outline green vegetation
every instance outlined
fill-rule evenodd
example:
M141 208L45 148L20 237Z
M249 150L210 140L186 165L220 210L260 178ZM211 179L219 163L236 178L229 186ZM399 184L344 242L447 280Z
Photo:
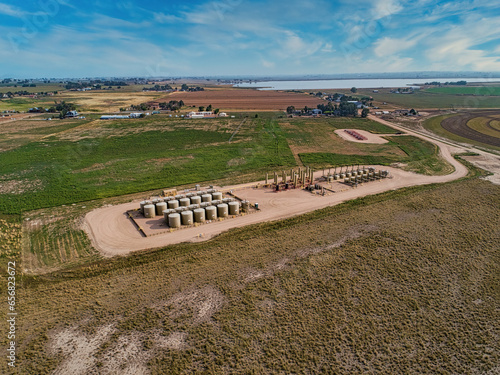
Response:
M500 96L500 87L488 86L480 86L474 87L470 86L460 87L451 87L438 87L430 88L425 90L426 92L435 93L457 95L465 95L488 96Z
M169 373L372 373L490 373L500 361L497 336L498 286L500 281L497 225L500 187L478 179L468 179L443 185L414 187L363 198L294 218L234 230L206 243L185 243L154 251L100 261L91 265L35 277L25 276L19 285L23 303L19 305L18 367L13 373L42 375L52 373L63 364L85 366L82 371L92 373L103 367L110 372L125 372L130 361L156 374ZM78 351L68 350L66 340L72 340L71 345L86 345L81 361ZM478 200L478 192L489 198Z
M490 118L481 117L477 117L468 121L467 124L468 127L481 133L487 135L491 137L500 138L500 130L495 129L495 121L498 123L498 120L493 120ZM493 123L493 126L489 127L488 125Z
M439 156L437 146L413 136L385 136L390 142L386 145L379 146L379 154L372 153L367 155L351 155L331 153L304 153L299 155L303 164L321 168L325 167L357 164L364 165L374 164L387 165L397 162L407 163L405 169L417 172L423 174L438 174L443 175L452 172L452 167ZM403 157L388 153L384 154L384 150L395 146L402 150L407 156Z
M295 162L279 124L273 120L254 120L249 126L242 130L228 143L233 129L223 125L228 121L196 122L171 122L161 126L162 130L141 131L141 127L153 123L155 119L129 122L103 122L103 128L112 127L115 137L97 133L94 137L87 137L84 129L72 140L55 136L49 137L0 154L0 174L9 176L6 180L16 184L17 192L0 194L0 212L17 213L27 210L85 201L93 199L223 178L249 172L257 173L278 166L294 166ZM211 130L187 128L191 125L214 126ZM238 127L235 121L233 127Z
M373 90L365 89L359 89L357 94L360 98L363 96L369 96L373 97L375 106L380 106L384 102L394 105L406 108L415 108L420 110L424 109L477 108L497 108L500 106L498 97L495 90L491 95L480 96L470 96L458 95L450 93L432 92L425 90L417 90L412 94L398 94L390 93L390 89L379 89L379 93L373 93ZM467 89L465 87L447 87L443 89L458 90ZM340 92L343 90L336 90Z

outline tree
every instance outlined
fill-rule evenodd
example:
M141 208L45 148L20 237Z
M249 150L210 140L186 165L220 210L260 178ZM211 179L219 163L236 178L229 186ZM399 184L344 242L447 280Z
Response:
M361 117L364 118L366 118L369 113L369 109L367 108L363 108L361 113Z
M220 111L217 107L214 111L214 114L218 114Z
M357 92L357 88L355 87L353 87L349 90L353 93L356 93Z
M200 106L199 108L199 112L203 112L205 109L205 107L204 106Z
M286 110L287 113L290 114L294 113L295 111L295 107L293 106L288 106Z
M212 106L210 103L209 105L206 109L206 111L210 112L211 110L212 112Z

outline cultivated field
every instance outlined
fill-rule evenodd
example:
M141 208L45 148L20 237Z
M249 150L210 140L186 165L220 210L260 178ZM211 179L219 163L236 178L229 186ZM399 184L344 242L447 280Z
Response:
M262 91L247 89L210 89L205 91L193 92L176 92L167 96L162 100L183 100L187 106L194 106L197 110L199 106L207 106L211 104L213 108L218 108L222 111L232 111L236 110L249 111L272 111L279 110L284 111L289 106L294 106L298 109L303 109L306 105L310 108L316 108L318 104L326 103L324 100L305 94L274 91Z
M500 113L497 109L486 111L463 112L456 114L444 115L431 118L427 120L423 124L425 128L438 134L457 141L465 143L469 143L480 146L500 150L500 131L499 127Z

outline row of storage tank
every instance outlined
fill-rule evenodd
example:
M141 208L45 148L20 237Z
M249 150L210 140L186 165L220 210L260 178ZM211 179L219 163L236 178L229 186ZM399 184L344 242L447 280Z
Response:
M373 167L368 169L359 170L355 171L351 171L338 174L332 175L331 174L327 176L327 182L331 182L335 180L347 180L356 179L356 177L361 178L384 178L388 176L389 172L385 170L375 170Z
M223 193L211 190L204 192L196 192L204 194L189 194L161 199L155 199L151 201L142 201L140 204L140 212L147 218L153 218L163 215L165 221L171 228L177 228L183 225L191 225L194 223L201 223L210 220L214 220L218 218L223 218L240 214L240 204L235 198L223 198ZM242 201L243 210L248 210L250 206L249 201Z

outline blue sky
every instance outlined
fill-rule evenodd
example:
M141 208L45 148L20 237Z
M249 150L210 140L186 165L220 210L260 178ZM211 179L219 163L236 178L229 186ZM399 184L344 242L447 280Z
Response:
M438 71L500 71L500 8L497 1L361 0L354 1L298 0L134 1L102 1L44 0L0 1L0 77L171 76L321 74L372 72Z

